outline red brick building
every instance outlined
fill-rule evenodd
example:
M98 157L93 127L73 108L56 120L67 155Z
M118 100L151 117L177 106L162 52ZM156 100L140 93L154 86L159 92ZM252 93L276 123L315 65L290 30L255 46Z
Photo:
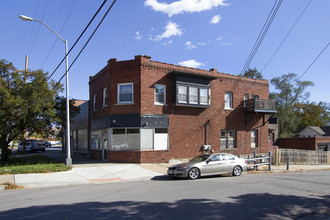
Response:
M185 67L153 61L147 56L135 56L135 60L121 61L110 59L105 67L94 76L90 77L89 85L90 93L90 114L91 144L90 149L97 158L110 161L146 163L154 163L167 162L173 159L189 158L204 153L204 150L218 152L228 152L234 154L246 154L255 151L264 153L270 150L268 139L269 135L268 122L269 117L276 112L274 100L269 100L269 80L258 80L220 73L215 68L209 71Z

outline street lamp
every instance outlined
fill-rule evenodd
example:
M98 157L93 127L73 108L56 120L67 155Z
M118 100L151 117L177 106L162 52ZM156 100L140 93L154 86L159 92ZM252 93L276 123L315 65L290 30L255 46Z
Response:
M65 66L66 80L66 133L67 151L66 164L67 166L71 166L72 164L72 160L70 152L70 123L69 104L69 82L68 63L68 51L67 40L65 40L46 24L43 22L39 20L33 19L33 18L22 15L20 15L19 18L24 21L35 21L40 23L44 25L50 30L59 38L65 43L65 52L66 62Z

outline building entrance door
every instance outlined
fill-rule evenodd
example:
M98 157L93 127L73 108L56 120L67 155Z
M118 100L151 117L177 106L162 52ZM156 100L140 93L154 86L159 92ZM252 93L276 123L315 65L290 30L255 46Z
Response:
M108 142L108 129L104 129L103 131L102 129L101 144L102 156L102 160L106 161L107 160L107 156Z

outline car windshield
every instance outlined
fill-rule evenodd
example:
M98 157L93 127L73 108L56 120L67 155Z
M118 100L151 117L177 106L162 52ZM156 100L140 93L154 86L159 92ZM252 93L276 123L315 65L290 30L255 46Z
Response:
M202 155L198 156L190 160L190 162L197 162L206 161L209 157L211 155Z

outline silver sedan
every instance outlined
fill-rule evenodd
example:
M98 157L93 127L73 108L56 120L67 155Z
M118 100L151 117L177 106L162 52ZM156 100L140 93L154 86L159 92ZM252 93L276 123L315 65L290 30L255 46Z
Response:
M233 155L225 153L218 153L214 154L210 154L202 155L196 157L192 159L188 162L175 165L168 168L168 175L170 176L186 178L195 179L199 178L201 176L213 175L226 174L231 174L234 176L240 176L242 172L247 170L247 165L245 160L237 157Z

